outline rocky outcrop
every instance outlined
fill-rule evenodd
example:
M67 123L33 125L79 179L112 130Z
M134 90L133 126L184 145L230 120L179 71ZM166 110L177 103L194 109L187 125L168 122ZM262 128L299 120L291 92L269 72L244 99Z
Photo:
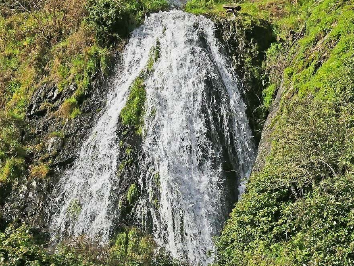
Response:
M268 82L263 65L265 58L265 52L275 40L272 29L271 24L267 21L244 16L238 16L226 19L213 18L217 25L217 31L218 37L224 42L225 51L231 59L235 71L240 79L240 86L242 86L244 97L247 107L247 114L257 144L260 140L262 129L268 112L262 108L263 100L262 92Z
M58 180L61 172L72 164L83 141L86 137L95 121L99 112L105 105L105 96L109 86L109 80L105 79L101 74L96 76L79 104L81 114L72 118L63 118L57 113L61 105L69 98L70 98L77 88L73 85L61 91L54 85L46 84L39 88L34 94L28 107L26 116L27 130L23 134L24 143L31 147L36 147L28 151L26 161L29 166L27 177L1 188L2 194L6 194L3 198L6 196L6 201L0 203L1 220L5 225L10 222L24 222L34 228L46 228L48 221L48 203L51 192ZM33 177L31 172L32 166L38 166L39 168L37 176Z

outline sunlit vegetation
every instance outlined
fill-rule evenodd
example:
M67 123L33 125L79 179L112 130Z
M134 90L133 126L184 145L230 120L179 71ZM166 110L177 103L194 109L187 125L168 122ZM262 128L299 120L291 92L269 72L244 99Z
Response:
M181 264L175 262L161 250L156 250L157 246L151 235L146 234L135 228L127 228L118 233L110 245L103 246L96 242L89 240L83 236L63 242L58 246L55 254L48 251L45 244L46 240L44 235L40 235L29 227L25 225L18 227L14 225L10 225L4 232L0 232L0 261L1 265L7 265L11 266L20 265L76 266L90 266L94 265L101 266L113 266L122 265L131 266L135 265L156 266L176 266Z
M251 3L244 2L243 6L253 6L249 13L272 20L279 41L268 50L265 64L270 78L270 85L264 92L264 104L266 108L272 108L272 102L279 89L281 93L278 111L269 126L271 150L266 157L264 166L254 173L248 185L247 192L236 206L228 221L218 244L220 265L352 265L354 261L352 216L354 204L352 198L354 170L354 107L353 103L354 91L354 72L352 66L354 62L354 6L352 2L335 0L315 1L308 0L295 2L289 7L290 1L255 1Z
M145 88L144 81L142 77L138 77L134 82L131 87L129 96L125 107L121 110L120 116L124 125L129 126L135 129L137 133L141 135L143 127L143 121L145 110L146 93Z

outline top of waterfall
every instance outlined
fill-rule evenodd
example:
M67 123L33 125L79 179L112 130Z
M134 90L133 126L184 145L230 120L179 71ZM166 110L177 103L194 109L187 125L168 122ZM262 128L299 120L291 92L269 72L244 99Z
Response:
M187 4L185 3L189 0L170 0L169 2L173 5L179 7L185 4Z

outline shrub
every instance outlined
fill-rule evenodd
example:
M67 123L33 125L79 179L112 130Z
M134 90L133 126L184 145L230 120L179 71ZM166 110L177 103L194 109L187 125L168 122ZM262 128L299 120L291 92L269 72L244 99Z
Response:
M112 0L88 0L86 7L88 11L88 15L87 20L94 25L97 31L97 36L103 44L108 44L119 39L119 37L124 37L128 34L129 23L127 11L122 1Z

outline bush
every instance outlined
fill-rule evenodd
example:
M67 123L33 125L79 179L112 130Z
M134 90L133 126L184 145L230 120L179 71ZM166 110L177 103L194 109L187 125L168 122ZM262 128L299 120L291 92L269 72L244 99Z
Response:
M112 0L89 0L86 6L88 11L88 15L87 20L92 23L93 23L97 31L97 36L102 43L108 44L114 41L117 41L120 37L124 37L128 34L129 23L127 11L122 1Z

